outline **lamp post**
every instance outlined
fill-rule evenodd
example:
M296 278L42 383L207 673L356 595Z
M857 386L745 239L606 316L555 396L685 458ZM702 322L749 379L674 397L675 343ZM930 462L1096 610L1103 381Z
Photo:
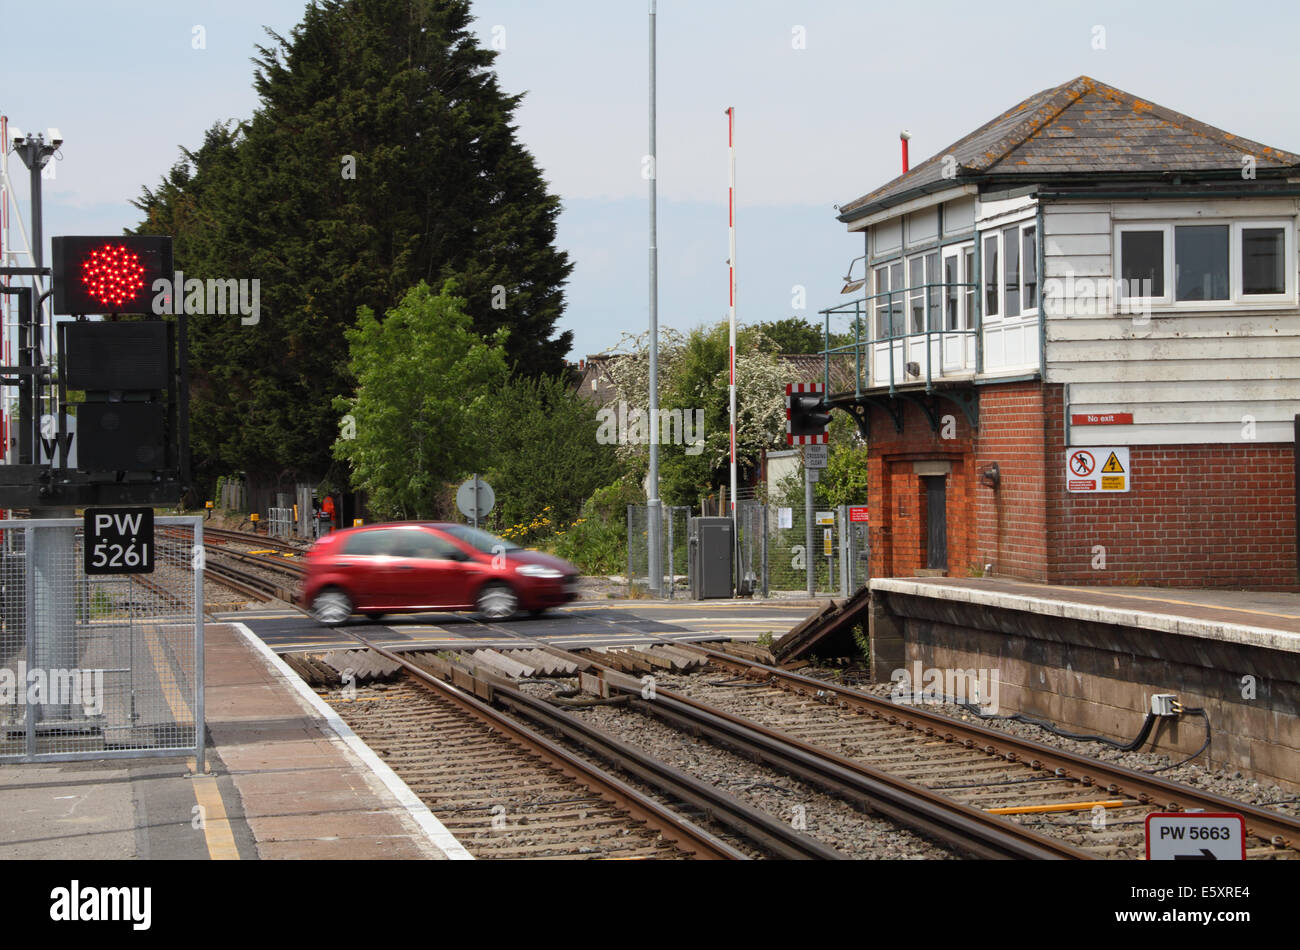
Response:
M658 403L657 249L657 169L656 134L656 0L650 0L649 146L650 227L649 268L649 408L650 433L647 513L648 517L648 581L651 592L657 595L662 591L661 552L660 548L662 512L659 495L659 443L660 433Z

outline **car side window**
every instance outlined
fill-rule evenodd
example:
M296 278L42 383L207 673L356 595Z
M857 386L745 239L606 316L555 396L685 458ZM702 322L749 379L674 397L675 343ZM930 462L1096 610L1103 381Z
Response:
M403 533L398 552L401 556L415 558L437 560L455 560L459 552L452 544L437 536L425 531L409 531Z
M401 540L399 536L402 532L386 531L367 531L349 537L344 550L344 555L395 555Z

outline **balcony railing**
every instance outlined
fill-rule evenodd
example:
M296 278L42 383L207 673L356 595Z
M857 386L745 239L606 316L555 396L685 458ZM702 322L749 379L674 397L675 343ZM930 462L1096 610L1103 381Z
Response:
M864 390L884 386L884 380L874 379L876 354L883 348L889 368L889 392L893 394L898 384L895 355L901 351L904 368L911 350L920 349L924 355L926 392L933 390L936 337L940 379L955 374L944 371L944 345L953 338L958 339L960 375L979 369L981 362L979 329L978 284L953 282L928 284L861 297L850 302L820 311L825 318L823 357L824 361L826 393L830 395L830 365L833 357L854 357L855 396L860 397ZM945 323L950 293L955 290L958 295L955 299L966 321L976 325L950 330L934 323ZM917 292L924 290L922 317L926 329L907 332L908 306L915 303ZM889 334L878 336L872 333L873 320L881 316ZM966 308L963 297L968 290L973 290L974 306ZM841 330L832 328L832 318L850 321ZM852 341L831 346L832 336L837 340L848 334ZM974 339L973 359L966 357L968 339ZM864 386L863 351L866 350L868 375Z

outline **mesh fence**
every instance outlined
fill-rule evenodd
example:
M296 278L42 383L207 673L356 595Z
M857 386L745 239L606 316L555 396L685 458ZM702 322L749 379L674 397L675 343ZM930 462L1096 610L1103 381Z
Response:
M802 495L783 504L766 505L756 500L741 500L736 504L737 540L736 544L738 596L746 596L807 590L807 566L811 561L815 593L847 597L867 584L869 556L867 524L851 522L848 505L833 509L815 501L812 549L807 548L805 503ZM689 589L687 573L689 508L664 507L664 522L661 537L663 588L666 597ZM648 511L647 506L628 506L628 578L632 589L650 590Z
M814 505L813 541L811 551L807 546L805 505L801 497L784 505L779 504L769 507L768 524L768 587L774 591L799 591L807 589L807 564L812 563L815 592L828 594L839 592L840 583L836 554L837 549L834 525L820 525L816 523L819 511L824 512L829 509ZM826 530L831 530L831 558L826 557Z
M269 508L267 521L268 537L276 537L288 540L294 532L295 528L294 509L286 506L286 508Z
M866 585L870 579L869 568L869 543L868 524L864 521L853 521L851 515L851 507L866 507L864 506L843 506L839 512L839 525L843 538L844 562L843 566L845 595L851 595Z
M736 573L740 596L760 594L765 596L768 592L768 556L767 506L756 500L741 499L737 501L736 507L738 568Z
M156 517L154 570L151 574L85 575L80 520L0 521L0 761L34 761L194 754L202 765L202 659L202 537L200 518Z
M689 547L688 524L691 509L687 507L666 506L661 508L660 555L661 587L664 596L672 597L689 588L687 559ZM649 507L641 505L629 505L627 513L628 523L628 581L630 590L654 590L650 576Z

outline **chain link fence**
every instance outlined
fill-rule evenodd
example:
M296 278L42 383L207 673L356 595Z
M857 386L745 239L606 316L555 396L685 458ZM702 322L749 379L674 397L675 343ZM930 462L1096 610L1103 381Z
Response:
M690 589L687 576L689 543L688 525L691 509L683 506L663 506L662 510L660 547L661 569L660 589L665 597L674 598L680 590ZM655 586L651 583L649 563L649 506L629 505L627 509L628 541L628 569L627 576L630 595L639 591L653 591Z
M865 519L866 506L852 506L844 505L838 511L838 525L841 541L841 589L845 596L849 596L867 585L870 578L869 567L870 552L868 526L867 520L855 520L855 513L861 512Z
M866 585L869 579L869 545L866 521L854 522L852 510L865 511L865 506L840 506L836 508L814 504L813 546L807 547L805 506L799 505L768 505L752 499L737 502L736 579L738 597L807 591L807 566L811 560L816 594L823 596L849 596ZM688 525L693 509L682 507L665 507L661 545L664 572L663 591L669 598L687 587ZM651 590L648 566L648 506L628 506L628 574L630 590Z
M737 592L739 596L768 595L768 507L759 501L750 499L740 499L736 505L737 549Z
M202 519L194 517L156 517L154 570L151 574L85 575L80 518L0 521L0 762L194 755L199 772L204 768L203 710Z

